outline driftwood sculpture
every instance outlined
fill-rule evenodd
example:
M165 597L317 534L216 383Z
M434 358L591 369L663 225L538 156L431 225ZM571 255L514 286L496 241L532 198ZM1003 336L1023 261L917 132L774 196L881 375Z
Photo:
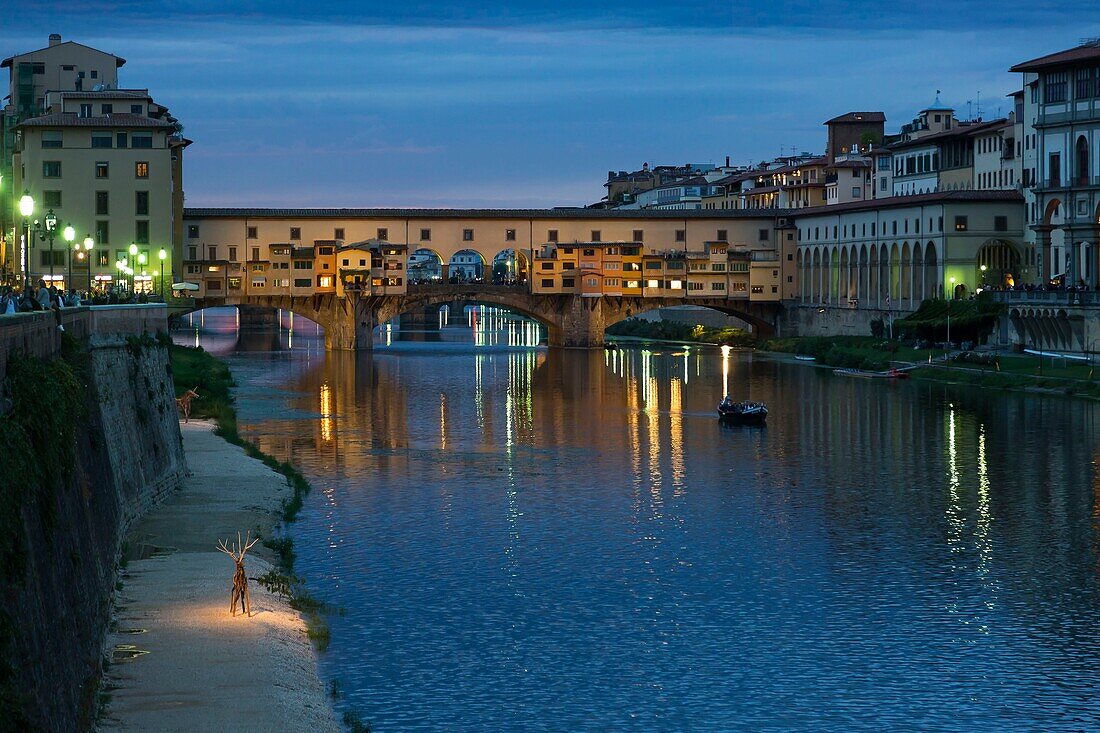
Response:
M248 582L244 567L244 558L247 552L259 539L250 539L250 531L242 542L238 531L238 541L230 546L227 540L218 540L218 546L219 550L229 555L235 561L235 570L231 592L231 615L235 615L238 602L240 602L242 613L251 616Z
M197 391L197 387L187 390L182 396L176 399L177 408L181 411L185 419L185 423L189 423L189 417L191 409L191 400L201 398Z

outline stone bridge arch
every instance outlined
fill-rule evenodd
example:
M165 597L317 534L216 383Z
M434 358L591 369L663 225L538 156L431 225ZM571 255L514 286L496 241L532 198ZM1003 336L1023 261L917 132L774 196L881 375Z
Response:
M170 316L174 320L191 313L210 308L231 307L272 311L281 310L290 312L318 324L324 331L326 349L337 349L348 348L343 345L342 326L342 317L350 318L350 304L344 299L331 294L321 294L312 296L257 295L241 297L206 298L196 299L193 306L181 309L173 309Z

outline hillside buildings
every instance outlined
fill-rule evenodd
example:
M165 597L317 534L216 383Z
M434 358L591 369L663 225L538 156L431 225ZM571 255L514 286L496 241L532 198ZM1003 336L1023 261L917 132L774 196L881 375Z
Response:
M166 279L179 272L182 238L182 158L189 141L182 136L180 123L144 89L119 87L118 73L125 59L52 35L46 47L4 59L0 66L9 70L10 101L3 113L5 130L2 163L10 172L4 200L6 268L25 273L31 281L49 277L62 287L108 287L121 280L137 291L156 291L162 270ZM66 282L71 246L61 235L71 225L78 249L72 259L73 283ZM26 194L34 200L33 214L23 217L18 202ZM42 231L48 219L57 220L52 245ZM87 238L93 248L82 246Z

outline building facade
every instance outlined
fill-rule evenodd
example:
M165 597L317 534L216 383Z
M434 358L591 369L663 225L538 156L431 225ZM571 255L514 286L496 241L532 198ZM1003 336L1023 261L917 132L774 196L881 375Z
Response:
M9 253L13 271L23 272L33 281L51 277L66 288L106 288L120 282L138 291L159 291L161 272L166 280L179 271L182 206L182 155L189 142L181 136L178 121L144 89L119 89L117 71L125 60L72 42L62 42L55 33L47 48L3 60L11 72L11 102L6 111L13 135L6 161L12 168L10 191L16 192L7 211L15 227ZM74 228L78 244L91 237L92 251L82 249L72 259L72 282L68 282L70 252L61 235L66 225ZM58 221L52 248L48 239L32 233L51 211ZM34 200L34 212L28 217L21 216L17 200L26 193Z

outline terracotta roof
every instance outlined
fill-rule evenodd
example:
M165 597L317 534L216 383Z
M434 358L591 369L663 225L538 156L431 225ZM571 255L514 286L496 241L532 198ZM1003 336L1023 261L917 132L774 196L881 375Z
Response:
M105 89L103 90L71 91L65 91L59 93L62 99L80 98L120 98L151 99L147 90L133 90Z
M1036 58L1016 65L1010 68L1010 72L1018 72L1035 71L1054 66L1065 65L1083 61L1100 60L1100 42L1092 42L1074 48Z
M112 114L108 116L90 117L80 117L74 113L55 113L29 119L20 123L18 127L96 127L105 128L130 127L173 128L172 124L165 121L137 115L127 114Z
M885 122L886 118L883 112L873 111L865 112L850 112L828 120L824 124L858 122Z
M990 190L986 191L966 190L951 191L891 197L789 210L784 215L796 218L879 208L901 208L909 206L965 201L984 202L1008 201L1022 204L1024 200L1021 194L1014 190Z
M871 166L870 161L860 160L846 160L834 162L826 168L867 168Z
M116 68L122 66L126 63L125 59L89 46L72 41L65 41L58 44L41 48L35 50L14 55L5 59L0 63L0 67L11 67L15 58L35 54L65 45L74 45L89 49L108 56L114 56L116 63Z
M889 149L894 150L921 146L960 136L966 136L998 127L1005 123L1006 118L999 118L988 122L960 123L950 129L906 141L890 144Z

